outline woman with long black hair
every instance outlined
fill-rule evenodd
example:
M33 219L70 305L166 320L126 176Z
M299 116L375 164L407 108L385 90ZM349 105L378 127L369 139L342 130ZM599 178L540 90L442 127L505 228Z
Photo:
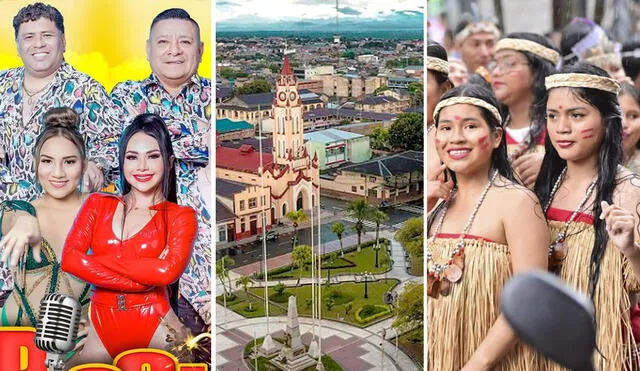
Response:
M545 110L546 92L544 81L547 76L554 72L559 59L559 54L548 40L542 36L531 33L512 33L497 43L495 51L495 60L492 71L492 86L497 98L508 108L508 114L505 125L505 134L508 152L513 163L513 167L523 184L532 187L538 174L544 153L545 123Z
M427 40L427 174L433 174L441 164L433 143L435 125L433 125L433 112L436 104L444 93L453 86L448 77L449 69L447 54L445 49L439 44L431 40Z
M516 336L500 313L500 293L505 282L514 274L532 269L547 269L546 246L549 236L541 208L533 192L515 182L508 158L502 125L503 119L498 109L499 104L490 88L469 84L454 88L444 95L434 110L436 128L434 142L443 165L439 169L442 181L429 182L427 204L431 205L443 199L428 216L429 237L426 249L428 276L428 370L535 370L533 352L521 344L516 345Z
M547 111L547 138L545 142L545 156L535 189L546 214L551 235L549 250L549 268L577 289L590 295L596 310L597 340L600 353L596 357L596 368L602 370L631 370L635 346L630 325L630 306L629 293L639 289L638 276L640 269L640 249L638 245L638 208L640 200L640 178L621 166L622 156L622 123L617 94L621 86L603 70L588 64L580 63L573 66L565 66L560 73L549 76L545 81L548 90ZM540 369L562 369L557 365L545 360Z
M190 258L197 228L195 211L191 208L177 205L175 171L175 159L168 130L162 118L153 114L141 114L122 133L119 156L123 197L100 193L92 194L83 205L65 242L62 259L62 269L95 286L91 295L90 319L91 323L86 345L75 361L107 363L123 351L138 348L152 348L169 350L187 336L171 305L169 286L177 281L183 272Z

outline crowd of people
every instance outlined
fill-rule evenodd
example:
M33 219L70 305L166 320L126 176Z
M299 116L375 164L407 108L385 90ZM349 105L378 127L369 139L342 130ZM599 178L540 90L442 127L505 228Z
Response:
M208 146L211 109L211 81L197 74L203 51L199 25L184 9L174 8L159 12L149 27L147 54L152 73L146 80L121 82L108 94L99 82L65 62L66 42L63 15L55 7L38 2L21 8L13 20L17 49L24 66L0 72L0 302L2 326L37 326L42 296L55 292L76 298L84 309L76 348L67 365L96 362L109 363L122 351L146 347L174 351L188 336L210 331L211 227L210 217L211 205ZM210 363L211 356L205 346L188 360Z
M464 20L455 30L450 50L429 39L427 47L427 185L428 237L426 242L428 311L428 370L559 370L563 368L521 343L500 312L500 295L505 282L516 273L534 269L549 270L594 301L598 348L593 360L598 370L632 370L640 367L640 308L636 294L640 289L640 43L629 43L621 47L597 24L589 19L575 18L563 30L558 44L540 34L521 32L503 35L495 22Z

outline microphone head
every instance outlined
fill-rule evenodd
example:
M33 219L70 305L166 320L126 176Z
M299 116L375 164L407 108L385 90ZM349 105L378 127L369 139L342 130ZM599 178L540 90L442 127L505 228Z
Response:
M78 301L74 298L66 295L58 294L49 294L44 296L41 303L39 319L36 329L35 343L37 347L45 352L62 354L72 351L75 345L74 341L77 335L79 326L82 307Z

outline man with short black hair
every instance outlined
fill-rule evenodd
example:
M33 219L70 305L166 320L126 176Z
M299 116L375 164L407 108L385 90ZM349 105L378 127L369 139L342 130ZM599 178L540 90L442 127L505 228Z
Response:
M183 9L174 8L163 11L152 20L147 46L147 57L153 73L142 81L127 81L117 84L112 91L111 98L124 116L127 126L139 113L150 112L162 116L171 134L176 159L178 198L180 204L193 207L197 211L199 232L195 242L192 257L179 283L178 315L194 334L205 330L204 324L210 324L210 287L211 265L210 233L211 226L210 217L201 194L195 192L198 170L207 165L209 159L206 139L206 134L211 116L211 81L198 75L197 70L202 57L203 49L198 23Z
M84 137L89 161L83 181L87 190L96 191L103 186L106 172L117 165L117 144L121 126L118 120L118 114L102 85L89 76L76 70L64 61L66 45L63 16L55 7L41 3L34 3L22 8L13 19L13 24L18 51L24 66L0 72L0 201L15 200L33 201L41 192L36 182L32 150L35 140L43 128L43 114L52 107L72 107L80 117L79 131ZM14 284L8 269L2 268L0 262L0 290L11 290Z

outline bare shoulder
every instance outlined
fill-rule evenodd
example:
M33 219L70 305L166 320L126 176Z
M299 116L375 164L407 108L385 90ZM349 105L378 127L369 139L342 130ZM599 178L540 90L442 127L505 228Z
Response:
M616 185L613 198L613 202L623 205L637 205L640 201L640 175L637 174L621 166L616 176Z
M500 201L501 208L509 212L518 212L518 207L527 206L534 206L539 204L539 200L532 190L524 186L500 176L499 175L494 182L493 192Z

